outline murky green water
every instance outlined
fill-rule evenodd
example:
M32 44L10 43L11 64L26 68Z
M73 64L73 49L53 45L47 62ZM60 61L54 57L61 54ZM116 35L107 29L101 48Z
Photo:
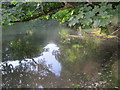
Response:
M3 81L2 86L4 88L59 88L88 87L117 87L117 82L118 78L117 73L118 55L118 42L115 40L111 41L110 39L106 41L95 38L78 39L72 38L63 38L60 33L62 31L72 31L69 29L64 27L57 22L55 21L42 21L36 20L38 21L34 21L23 23L17 23L14 25L3 29L3 57L3 61L0 68L2 71L2 77Z

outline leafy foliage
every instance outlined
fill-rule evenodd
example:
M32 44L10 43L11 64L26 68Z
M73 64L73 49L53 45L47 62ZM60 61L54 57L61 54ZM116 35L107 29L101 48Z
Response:
M102 3L98 4L100 5L95 5L94 7L89 5L90 4L86 5L86 4L79 9L78 14L77 14L73 16L69 19L69 26L74 26L76 24L81 24L82 28L91 28L104 27L110 23L111 21L112 23L111 19L113 18L114 14L117 14L117 9L114 9L113 11L112 4Z
M26 19L31 18L35 15L42 15L44 13L44 14L49 11L57 7L57 8L60 7L61 3L56 3L50 2L52 3L37 2L6 2L2 3L2 18L3 16L2 21L3 25L11 25L10 21L24 21ZM43 11L44 8L44 12Z
M97 28L99 27L104 28L102 27L106 28L107 25L111 23L114 25L116 25L118 22L117 18L118 16L118 10L119 4L109 3L105 2L99 3L91 3L93 4L87 3L80 3L82 2L76 3L67 3L73 6L73 8L59 9L66 6L66 4L62 2L5 2L3 3L2 4L2 14L3 18L2 21L3 25L12 25L11 20L12 22L17 21L27 21L35 19L34 17L41 17L38 19L44 19L42 18L51 19L56 19L61 23L67 22L69 27L76 27L78 30L78 27L81 27L82 29Z

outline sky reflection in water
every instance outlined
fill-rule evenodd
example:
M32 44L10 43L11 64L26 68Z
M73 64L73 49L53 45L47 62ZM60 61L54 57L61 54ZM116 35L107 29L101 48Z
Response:
M35 66L38 67L38 65L42 63L43 61L44 63L47 67L52 66L49 68L48 69L57 76L60 76L61 70L62 68L60 63L56 60L55 55L54 56L55 51L59 51L59 47L57 47L57 45L53 43L51 43L47 44L44 48L44 51L43 51L41 56L33 58L34 60L35 61L39 64ZM38 71L38 68L35 68L28 63L33 62L31 59L25 59L29 61L27 62L23 60L21 61L22 65L24 63L25 65L25 62L28 66L29 64L29 67L27 71ZM8 65L11 64L13 65L13 68L15 68L19 67L20 63L19 64L19 60L14 60L16 61L8 61L3 63L8 63Z
M52 73L55 73L56 76L60 76L61 71L61 67L62 68L60 63L56 60L54 53L53 55L54 51L58 51L59 50L59 46L58 48L57 45L53 43L49 43L51 44L48 44L43 48L48 50L49 51L45 51L41 54L43 55L36 58L34 58L36 62L37 61L43 59L44 59L46 64L48 65L46 66L52 65L52 68L51 66L50 71L54 72Z

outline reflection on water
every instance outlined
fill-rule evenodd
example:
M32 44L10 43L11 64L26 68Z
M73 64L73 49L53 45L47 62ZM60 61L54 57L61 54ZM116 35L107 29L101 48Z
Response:
M3 66L1 67L0 68L2 69L3 79L5 78L7 79L3 80L3 82L8 82L7 84L5 83L3 85L3 87L26 87L30 87L31 82L23 83L28 85L26 86L21 86L21 83L22 83L25 82L20 79L20 81L19 83L17 82L16 81L21 77L25 76L24 75L24 73L27 77L29 81L29 77L33 78L34 80L35 78L34 76L29 76L29 74L31 74L37 75L38 80L40 79L44 80L44 77L51 76L51 74L57 76L57 77L60 76L61 70L61 64L56 60L55 53L56 55L59 51L59 47L57 47L57 45L53 43L50 43L46 45L43 49L44 49L41 55L32 59L27 59L27 58L24 60L19 61L19 60L10 61L2 62L0 66ZM20 75L19 77L18 75L18 79L14 79L16 80L14 81L13 80L14 77L13 74ZM42 88L44 86L42 86L37 83L38 81L33 82L36 83L36 84L38 88ZM9 74L12 78L12 80L8 81L7 81L9 78ZM16 86L13 86L11 82L12 82L16 82L16 84L14 85ZM36 88L36 86L32 85L32 87ZM20 83L20 85L18 85L18 84ZM27 72L28 74L26 74Z
M2 70L3 80L3 85L2 83L3 88L57 88L61 88L59 87L67 88L79 86L80 87L87 87L85 88L92 87L92 88L99 87L113 87L117 86L117 80L115 75L116 75L115 71L113 71L113 67L116 68L117 56L117 49L118 51L117 45L118 45L116 41L108 41L110 40L103 41L99 40L101 39L93 38L86 38L78 39L80 38L74 39L76 38L65 37L71 30L68 29L60 25L55 21L42 21L36 20L38 21L34 21L23 23L18 23L5 29L3 32L3 61L0 65L0 70Z
M47 65L47 66L51 65L51 69L50 70L54 73L55 73L56 76L60 76L61 69L61 65L56 59L54 54L57 54L59 48L54 44L49 44L45 46L44 49L48 51L42 53L42 56L38 57L39 58L34 58L35 60L40 59L38 60L43 59L44 59L44 60Z
M44 51L42 52L42 56L39 56L32 59L27 59L26 57L26 59L21 61L21 62L20 64L19 60L9 61L2 63L1 64L1 65L5 65L7 62L8 66L10 65L14 68L19 67L22 62L23 65L27 64L28 66L28 70L26 71L38 71L39 65L40 63L41 65L44 61L44 64L48 67L50 68L47 68L57 76L60 76L61 69L61 65L56 59L54 54L57 53L59 48L54 44L52 43L53 44L48 44L44 47ZM31 65L31 63L34 63L35 61L36 66Z

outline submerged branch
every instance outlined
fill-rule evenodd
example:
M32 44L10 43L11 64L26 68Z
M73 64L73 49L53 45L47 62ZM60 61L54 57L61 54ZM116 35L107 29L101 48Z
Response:
M112 35L118 32L119 30L120 32L120 28L117 29L117 30L111 33L111 35Z
M81 39L85 38L85 36L73 35L68 35L67 37L77 38L81 38Z

